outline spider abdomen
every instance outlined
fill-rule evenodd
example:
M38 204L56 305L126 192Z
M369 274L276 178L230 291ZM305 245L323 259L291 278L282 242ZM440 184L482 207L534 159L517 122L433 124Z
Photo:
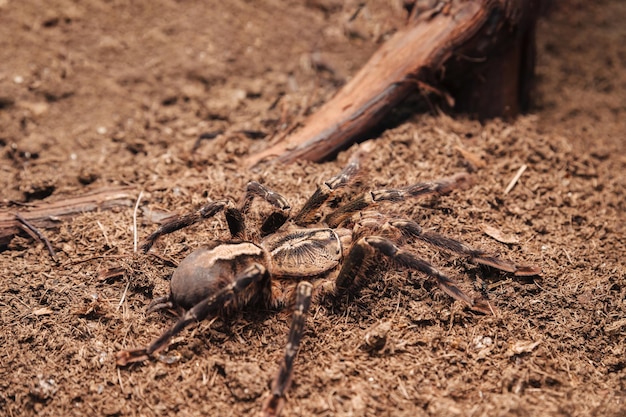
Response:
M174 305L179 306L187 310L225 286L233 282L247 268L254 263L266 265L265 251L260 247L250 242L221 244L213 248L200 248L188 255L179 265L172 275L170 286L171 293L170 298Z

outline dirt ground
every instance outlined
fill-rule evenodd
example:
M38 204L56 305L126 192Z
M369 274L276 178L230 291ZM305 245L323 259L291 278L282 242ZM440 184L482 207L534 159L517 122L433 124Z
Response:
M399 1L368 2L353 21L360 1L95 1L0 1L0 211L23 211L36 202L61 200L104 189L131 186L132 202L114 210L86 213L45 232L60 260L54 263L43 244L18 235L0 251L0 415L248 415L259 411L283 351L290 321L289 311L246 311L225 323L220 320L194 325L177 337L164 358L125 368L116 367L114 357L119 350L148 344L176 319L170 312L145 313L149 301L168 292L168 279L178 261L205 242L227 236L222 216L161 239L149 255L133 254L133 206L142 191L136 228L140 239L153 231L166 213L186 213L211 199L239 199L248 180L259 180L284 195L297 209L321 182L340 170L355 149L348 149L332 162L269 166L255 173L242 168L242 159L262 148L287 125L326 101L403 20ZM538 27L537 89L531 113L509 123L495 120L482 124L461 118L420 114L374 139L377 150L365 159L366 174L359 188L391 187L471 171L476 184L448 195L381 208L519 263L540 265L544 274L538 279L520 279L482 269L461 258L422 246L413 249L456 279L470 293L484 288L497 309L496 315L477 315L441 292L429 279L406 271L388 271L345 303L313 305L283 415L366 416L496 416L623 416L626 412L626 238L626 145L626 1L563 0ZM385 346L377 352L366 349L366 338L383 326L389 326ZM225 134L194 147L199 134L220 130ZM504 191L522 166L527 167L510 192ZM113 267L125 272L103 280L103 273ZM264 132L262 139L245 135L244 131Z

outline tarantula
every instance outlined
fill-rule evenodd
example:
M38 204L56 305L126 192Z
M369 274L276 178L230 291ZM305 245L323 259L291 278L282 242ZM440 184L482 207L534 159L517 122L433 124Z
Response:
M455 281L402 246L417 239L464 256L479 264L486 265L520 276L537 275L540 269L532 266L519 266L442 235L425 231L414 221L386 216L370 210L381 203L402 201L406 199L446 193L467 183L469 178L464 174L441 180L410 185L402 188L369 191L330 212L321 223L318 219L320 209L337 190L352 183L357 175L361 155L357 152L341 172L322 184L293 217L289 217L290 207L285 197L256 182L250 182L239 206L228 200L210 202L195 212L174 218L161 226L145 240L141 247L146 253L158 238L223 212L231 235L231 240L195 250L180 263L171 278L170 295L153 300L147 311L176 307L186 311L175 324L147 347L120 351L116 356L118 366L149 359L152 354L165 348L173 337L191 323L216 315L227 316L231 312L256 303L274 308L289 305L295 305L284 356L271 388L271 392L263 407L263 415L275 416L280 413L293 373L294 364L312 297L326 295L338 296L353 291L368 280L372 267L384 258L396 266L419 271L432 278L444 292L479 312L488 313L493 311L487 299L473 299L458 287ZM276 209L263 222L256 238L246 231L245 218L254 197L260 197Z

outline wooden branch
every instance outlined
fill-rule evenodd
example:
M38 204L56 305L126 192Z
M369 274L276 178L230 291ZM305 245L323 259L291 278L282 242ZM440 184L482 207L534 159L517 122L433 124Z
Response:
M446 73L455 74L467 72L467 68L487 60L488 54L498 45L502 45L502 37L519 37L522 32L513 29L524 26L536 9L539 0L450 0L444 1L417 1L410 24L396 33L373 55L367 63L332 99L307 119L302 127L292 135L261 152L248 158L245 162L247 166L252 166L263 160L274 158L283 163L289 163L299 159L318 161L326 159L360 138L384 119L386 114L420 86L445 85ZM513 82L517 89L519 65L511 74L507 72L500 83ZM509 96L496 104L514 112L518 107L510 107ZM513 94L513 101L518 100L517 92L510 89L498 94ZM434 8L426 10L417 10L423 4L435 4ZM482 100L483 106L493 108L492 100ZM508 65L510 56L500 60L500 65ZM471 93L461 91L459 95L472 97ZM495 113L489 109L484 113ZM515 66L520 63L514 59Z
M0 248L7 245L13 237L23 231L24 222L34 226L39 229L47 229L59 227L62 221L72 218L82 213L98 210L106 210L116 207L128 207L133 205L135 189L131 187L120 187L98 190L81 196L62 199L51 202L44 201L33 205L21 210L0 210Z
M34 239L39 241L45 244L47 248L49 253L54 261L58 263L58 257L52 246L50 242L44 234L37 228L29 222L24 217L17 213L15 217L22 227L21 228Z

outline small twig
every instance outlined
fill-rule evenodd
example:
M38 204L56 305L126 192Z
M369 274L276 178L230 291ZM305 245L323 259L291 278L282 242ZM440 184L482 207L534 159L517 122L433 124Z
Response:
M193 153L198 150L200 146L202 141L207 140L211 140L224 133L224 131L222 130L219 130L211 132L206 132L199 135L194 144L191 150L192 154Z
M130 281L129 281L126 286L119 303L116 309L116 311L120 311L119 310L123 304L124 301L128 290L130 285Z
M138 244L137 222L137 214L138 208L144 191L140 191L139 195L136 202L133 213L133 234L134 250L135 254L137 252Z
M109 241L108 236L104 227L100 221L96 221L96 223L101 230L105 239L105 242L106 246L110 248L111 246Z
M122 381L120 369L118 366L117 371L118 380L120 387L121 391L124 392L124 387Z
M24 226L34 234L37 239L45 244L49 253L54 261L58 262L59 260L50 242L41 231L29 222L21 215L17 212L14 217Z
M573 262L568 252L564 247L563 249L562 249L565 254L567 259L568 259L569 263L572 264Z
M504 191L504 195L508 194L514 187L524 172L527 168L527 164L523 164L519 169Z

